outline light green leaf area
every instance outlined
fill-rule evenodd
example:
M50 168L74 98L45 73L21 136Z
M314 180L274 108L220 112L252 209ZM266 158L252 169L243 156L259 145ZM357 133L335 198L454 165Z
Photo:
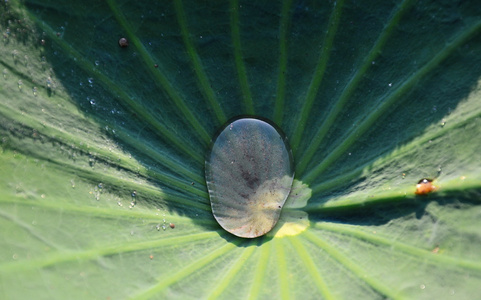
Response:
M0 192L0 299L350 299L472 299L478 297L481 284L481 6L475 1L311 1L307 0L265 1L135 1L117 0L97 1L9 0L0 5ZM204 177L204 161L211 139L228 119L242 114L271 119L286 133L295 157L295 184L275 230L258 239L240 239L222 230L213 217ZM415 195L416 185L421 178L432 178L437 189L428 195ZM122 49L117 42L123 37L130 42Z

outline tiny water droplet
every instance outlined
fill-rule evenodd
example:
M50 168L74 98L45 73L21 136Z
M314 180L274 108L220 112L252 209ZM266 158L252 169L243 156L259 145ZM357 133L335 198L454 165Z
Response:
M388 86L391 87L392 85L392 83L389 83Z
M7 73L8 75L7 69L3 69L2 74L3 74L3 78L6 79L7 77Z
M166 226L164 225L162 225L162 229L165 231L166 230Z
M95 99L90 99L89 103L93 106L97 105L96 104L96 103Z
M100 66L98 65L100 64L98 60L94 60L96 61L94 62L96 66Z
M37 87L33 87L32 90L34 96L36 97L37 95Z
M22 80L18 80L18 89L21 90L22 90L23 83Z
M49 88L49 89L53 87L52 80L52 79L49 75L46 80L47 88Z
M227 231L239 237L254 238L265 234L273 228L279 219L280 213L292 186L294 171L291 151L287 144L286 138L274 125L262 120L251 118L241 118L228 123L214 139L211 151L206 161L206 178L213 214L219 224Z

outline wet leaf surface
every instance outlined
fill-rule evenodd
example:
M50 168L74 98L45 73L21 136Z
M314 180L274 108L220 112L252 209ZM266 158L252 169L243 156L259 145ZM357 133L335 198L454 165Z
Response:
M0 201L0 298L5 299L197 299L202 298L241 299L375 299L396 298L417 299L476 299L481 282L481 228L480 224L481 174L481 94L479 86L481 58L481 7L474 1L180 1L28 1L4 1L0 6ZM227 120L243 114L271 120L286 134L293 152L295 175L292 191L273 230L257 239L239 238L225 231L213 217L204 175L204 164L211 140ZM416 183L424 178L435 178L436 192L416 196ZM128 40L128 47L119 47L120 38Z

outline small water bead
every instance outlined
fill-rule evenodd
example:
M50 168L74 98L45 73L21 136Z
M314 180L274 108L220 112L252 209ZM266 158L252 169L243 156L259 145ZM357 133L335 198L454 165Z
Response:
M227 231L239 237L253 238L264 235L274 227L278 220L283 206L291 189L294 173L292 154L285 137L281 132L268 122L252 118L241 118L228 123L223 129L213 140L212 148L206 160L206 178L213 214L219 224Z

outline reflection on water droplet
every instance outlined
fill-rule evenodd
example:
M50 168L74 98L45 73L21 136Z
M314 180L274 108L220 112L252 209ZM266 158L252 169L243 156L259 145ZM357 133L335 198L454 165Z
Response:
M34 96L36 97L37 95L37 87L33 87L32 90Z
M206 161L206 178L213 214L220 225L229 232L237 236L251 238L263 235L270 231L278 221L281 210L291 189L294 174L292 156L285 137L280 131L272 125L264 121L252 118L241 118L228 123L213 141L212 149Z
M22 80L18 80L18 89L21 90L23 85L23 84Z

